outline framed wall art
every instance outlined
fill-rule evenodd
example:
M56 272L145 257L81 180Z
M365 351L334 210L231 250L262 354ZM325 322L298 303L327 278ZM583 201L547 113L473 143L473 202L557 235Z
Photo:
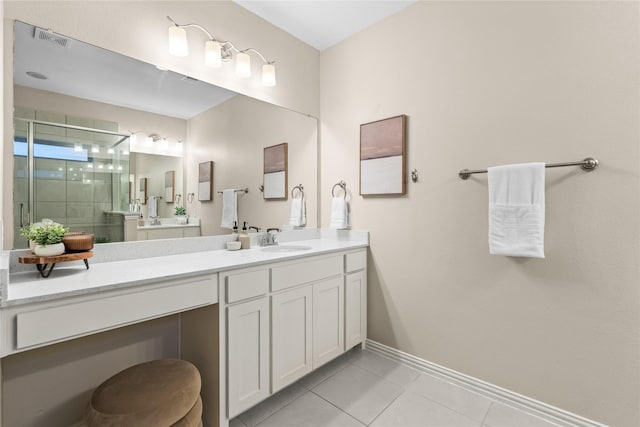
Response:
M164 195L164 199L166 203L173 203L175 195L175 171L169 171L165 172Z
M199 164L198 183L198 201L211 201L213 194L213 161L208 161Z
M288 167L288 143L280 144L264 148L263 169L263 198L275 200L287 200L288 196L287 187L288 179L287 175Z
M406 115L402 115L360 125L360 195L365 196L400 195L406 194Z

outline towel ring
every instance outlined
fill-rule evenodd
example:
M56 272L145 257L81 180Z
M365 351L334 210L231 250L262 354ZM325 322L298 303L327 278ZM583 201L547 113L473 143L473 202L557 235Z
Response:
M301 195L301 198L305 198L304 197L303 185L301 184L298 185L292 188L291 195L292 198L294 198L294 192L296 189L300 191Z
M347 192L346 191L346 184L342 179L341 181L335 184L332 188L332 196L335 197L335 192L334 194L335 189L337 186L341 187L344 192L344 199L346 199Z

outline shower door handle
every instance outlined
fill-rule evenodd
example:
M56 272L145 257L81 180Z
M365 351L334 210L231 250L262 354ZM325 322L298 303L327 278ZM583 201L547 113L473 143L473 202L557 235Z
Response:
M24 227L24 203L20 203L20 228Z

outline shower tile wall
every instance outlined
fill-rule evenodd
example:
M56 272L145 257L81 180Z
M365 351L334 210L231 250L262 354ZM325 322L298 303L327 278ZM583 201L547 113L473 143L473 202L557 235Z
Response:
M120 209L114 205L114 199L119 205L121 187L119 174L96 168L88 168L87 162L55 159L35 158L34 163L36 174L34 181L34 196L37 201L33 217L34 221L49 218L68 227L73 231L82 231L95 234L96 241L123 241L123 225L104 213ZM38 124L35 128L35 140L58 141L62 143L79 143L89 147L93 144L99 144L103 147L117 141L113 135L95 133L74 129ZM16 107L14 116L24 118L118 132L118 123L71 116ZM26 210L28 199L27 157L14 157L14 224L16 224L16 236L19 236L20 212L19 205L23 202ZM16 120L15 127L16 136L27 137L28 127L26 122ZM16 247L26 247L26 242L21 242L16 238ZM128 182L128 167L126 171Z

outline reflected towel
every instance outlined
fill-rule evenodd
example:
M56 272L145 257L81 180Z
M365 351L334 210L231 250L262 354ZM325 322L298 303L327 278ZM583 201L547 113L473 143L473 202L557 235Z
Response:
M490 254L495 255L544 258L545 193L545 163L527 163L488 168L489 212L489 238Z
M306 223L306 213L305 202L304 197L297 199L292 199L290 218L289 225L296 226L304 226Z
M233 189L224 189L223 192L223 203L221 223L221 227L226 228L232 229L234 226L234 222L237 226L238 217L237 216L237 192Z
M346 229L349 225L348 206L346 200L342 197L333 197L331 207L330 228L342 229Z
M156 196L151 196L149 197L148 198L148 217L151 218L157 218L157 200Z

